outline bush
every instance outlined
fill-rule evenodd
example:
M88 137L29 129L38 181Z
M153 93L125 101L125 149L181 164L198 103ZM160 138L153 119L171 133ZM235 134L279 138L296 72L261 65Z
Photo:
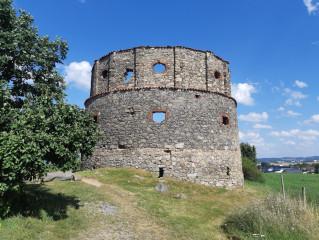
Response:
M314 239L318 239L319 233L319 225L318 209L317 209L311 205L304 207L302 202L298 199L284 198L280 195L272 195L259 202L254 202L245 207L239 208L227 216L223 228L229 235L235 239L254 239L260 237L264 239L285 239L289 240Z
M242 165L244 177L244 179L250 180L252 181L265 182L265 180L262 172L257 169L256 164L251 161L251 160L246 157L243 157L242 160Z

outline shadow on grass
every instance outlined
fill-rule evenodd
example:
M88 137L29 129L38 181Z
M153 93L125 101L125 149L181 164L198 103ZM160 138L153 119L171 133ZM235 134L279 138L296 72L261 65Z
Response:
M60 193L53 193L49 191L51 190L39 184L25 185L23 192L16 195L11 199L10 210L10 215L21 215L25 217L33 217L41 219L43 218L44 214L48 217L52 218L55 221L63 219L68 217L67 212L68 207L79 208L79 201L76 197L72 196L67 196Z

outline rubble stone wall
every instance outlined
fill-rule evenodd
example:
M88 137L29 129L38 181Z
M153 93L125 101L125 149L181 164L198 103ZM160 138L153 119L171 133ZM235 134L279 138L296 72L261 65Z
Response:
M114 52L103 57L95 63L92 72L92 82L91 97L85 101L85 105L87 110L99 124L102 131L102 137L96 145L95 151L92 157L83 161L83 169L91 169L105 167L126 167L141 168L158 174L162 174L185 180L231 189L243 186L243 177L240 152L236 109L237 103L230 95L230 75L227 62L215 56L210 52L196 51L191 49L179 47L156 48L146 47L140 47L119 52ZM154 72L153 65L157 63L162 63L167 68L162 72ZM165 119L161 122L154 121L153 114L158 112L165 114ZM131 78L125 84L125 73L128 69L133 71ZM215 71L221 74L216 76Z

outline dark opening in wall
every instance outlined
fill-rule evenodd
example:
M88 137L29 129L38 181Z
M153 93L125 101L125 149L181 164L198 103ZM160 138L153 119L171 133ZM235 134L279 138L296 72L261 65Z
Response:
M221 73L219 71L215 71L214 74L215 79L221 80Z
M229 177L230 173L230 169L231 168L227 167L227 174Z
M98 116L93 116L94 123L98 123Z
M226 116L222 116L222 124L225 125L229 125L229 118Z
M121 144L118 144L118 149L126 149L125 145Z
M160 63L157 63L153 65L153 70L156 72L161 72L165 71L166 67L164 64Z
M109 71L108 70L104 70L102 73L102 77L105 78L107 78L109 75Z
M126 79L125 78L125 83L128 83L130 80L132 73L133 75L133 70L131 69L126 69L125 75Z
M201 96L199 95L195 95L195 98L199 99Z
M100 119L99 117L100 113L101 112L98 111L91 113L91 115L93 119L94 123L98 124Z
M164 175L164 168L159 168L159 174L158 178L162 178Z

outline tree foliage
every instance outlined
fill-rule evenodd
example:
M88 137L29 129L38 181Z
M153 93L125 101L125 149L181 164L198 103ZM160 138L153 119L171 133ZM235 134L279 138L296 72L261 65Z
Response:
M92 118L77 106L67 104L65 98L65 84L63 79L54 68L65 59L68 48L67 43L59 38L51 41L48 36L43 37L39 36L37 28L33 26L32 16L21 10L19 14L11 7L12 0L0 0L0 114L0 217L7 213L9 204L14 192L18 191L23 185L24 180L42 177L48 170L48 166L52 165L64 171L78 167L80 163L80 156L91 156L97 137L97 127Z
M243 157L242 160L242 166L244 177L244 179L251 180L249 181L265 182L265 180L262 172L258 170L255 163L254 163L249 159L247 157Z
M256 149L254 145L251 146L250 144L246 143L240 143L240 146L242 157L245 157L249 159L253 162L257 164L257 156Z

